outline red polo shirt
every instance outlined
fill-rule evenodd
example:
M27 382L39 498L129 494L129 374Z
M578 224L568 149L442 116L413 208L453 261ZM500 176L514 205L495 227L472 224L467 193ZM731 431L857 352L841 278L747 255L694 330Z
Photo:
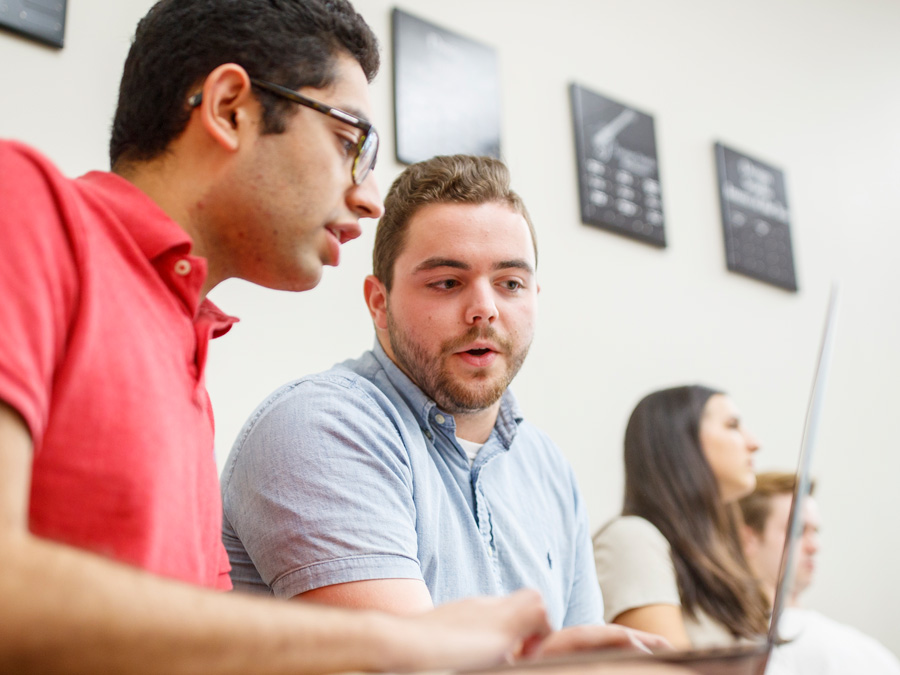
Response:
M190 255L191 241L184 231L141 191L117 175L95 172L70 181L43 157L21 144L0 144L0 398L23 415L34 443L29 525L35 535L83 548L161 575L209 587L230 588L227 557L221 542L221 503L214 455L212 414L203 376L209 338L225 333L235 321L198 296L206 275L206 260Z

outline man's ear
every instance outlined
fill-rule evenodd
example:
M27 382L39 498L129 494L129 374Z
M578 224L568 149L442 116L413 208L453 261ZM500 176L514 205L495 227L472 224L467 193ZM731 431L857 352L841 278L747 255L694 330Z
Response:
M252 94L252 87L249 76L242 66L228 62L217 67L205 78L202 91L202 98L199 109L201 124L213 141L225 149L233 152L237 150L243 137L250 132L256 133L259 124L260 106Z
M378 278L373 275L368 275L364 282L364 295L367 306L376 328L383 331L387 331L387 300L388 292L384 285Z

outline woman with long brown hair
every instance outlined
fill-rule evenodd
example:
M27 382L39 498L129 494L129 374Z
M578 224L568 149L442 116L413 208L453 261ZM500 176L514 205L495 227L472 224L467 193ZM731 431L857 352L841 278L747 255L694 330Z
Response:
M594 537L595 558L608 621L663 635L676 647L700 647L728 644L764 636L768 622L768 604L740 549L738 499L752 492L755 482L752 457L759 445L742 424L735 405L726 394L696 385L662 390L646 396L633 411L625 433L625 497L622 515L606 525Z

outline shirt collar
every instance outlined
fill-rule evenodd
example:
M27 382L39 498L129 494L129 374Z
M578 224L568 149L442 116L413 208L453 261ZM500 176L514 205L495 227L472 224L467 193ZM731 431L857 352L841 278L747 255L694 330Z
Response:
M104 203L109 207L128 230L133 239L147 259L152 261L165 253L172 252L186 254L190 252L192 242L188 234L159 207L149 196L127 180L113 173L93 171L77 179L90 185L92 189L103 194ZM139 209L135 208L135 203L140 200L144 202Z
M127 180L113 173L94 171L81 176L78 180L88 184L92 190L102 195L104 204L110 209L129 234L142 253L152 263L171 290L179 296L195 320L202 317L210 324L211 336L215 338L227 332L238 319L227 315L207 299L200 301L200 293L207 274L207 261L203 258L192 256L191 272L189 276L172 275L171 268L178 257L189 256L193 243L189 235L145 193Z
M405 400L425 429L431 425L430 421L437 408L436 403L425 394L387 355L376 336L372 351L374 356L384 370L389 381ZM497 419L494 426L494 431L505 448L509 448L514 439L519 425L524 419L519 405L511 390L507 389L502 396ZM446 416L453 417L448 413L442 413Z

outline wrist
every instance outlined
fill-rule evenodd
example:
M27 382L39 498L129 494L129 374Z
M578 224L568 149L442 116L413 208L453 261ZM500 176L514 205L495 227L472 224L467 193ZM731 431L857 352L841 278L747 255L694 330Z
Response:
M408 627L408 620L384 612L361 610L353 612L358 615L359 634L353 644L357 645L359 669L372 672L403 672L422 668L421 661L414 652L414 640L409 640Z

